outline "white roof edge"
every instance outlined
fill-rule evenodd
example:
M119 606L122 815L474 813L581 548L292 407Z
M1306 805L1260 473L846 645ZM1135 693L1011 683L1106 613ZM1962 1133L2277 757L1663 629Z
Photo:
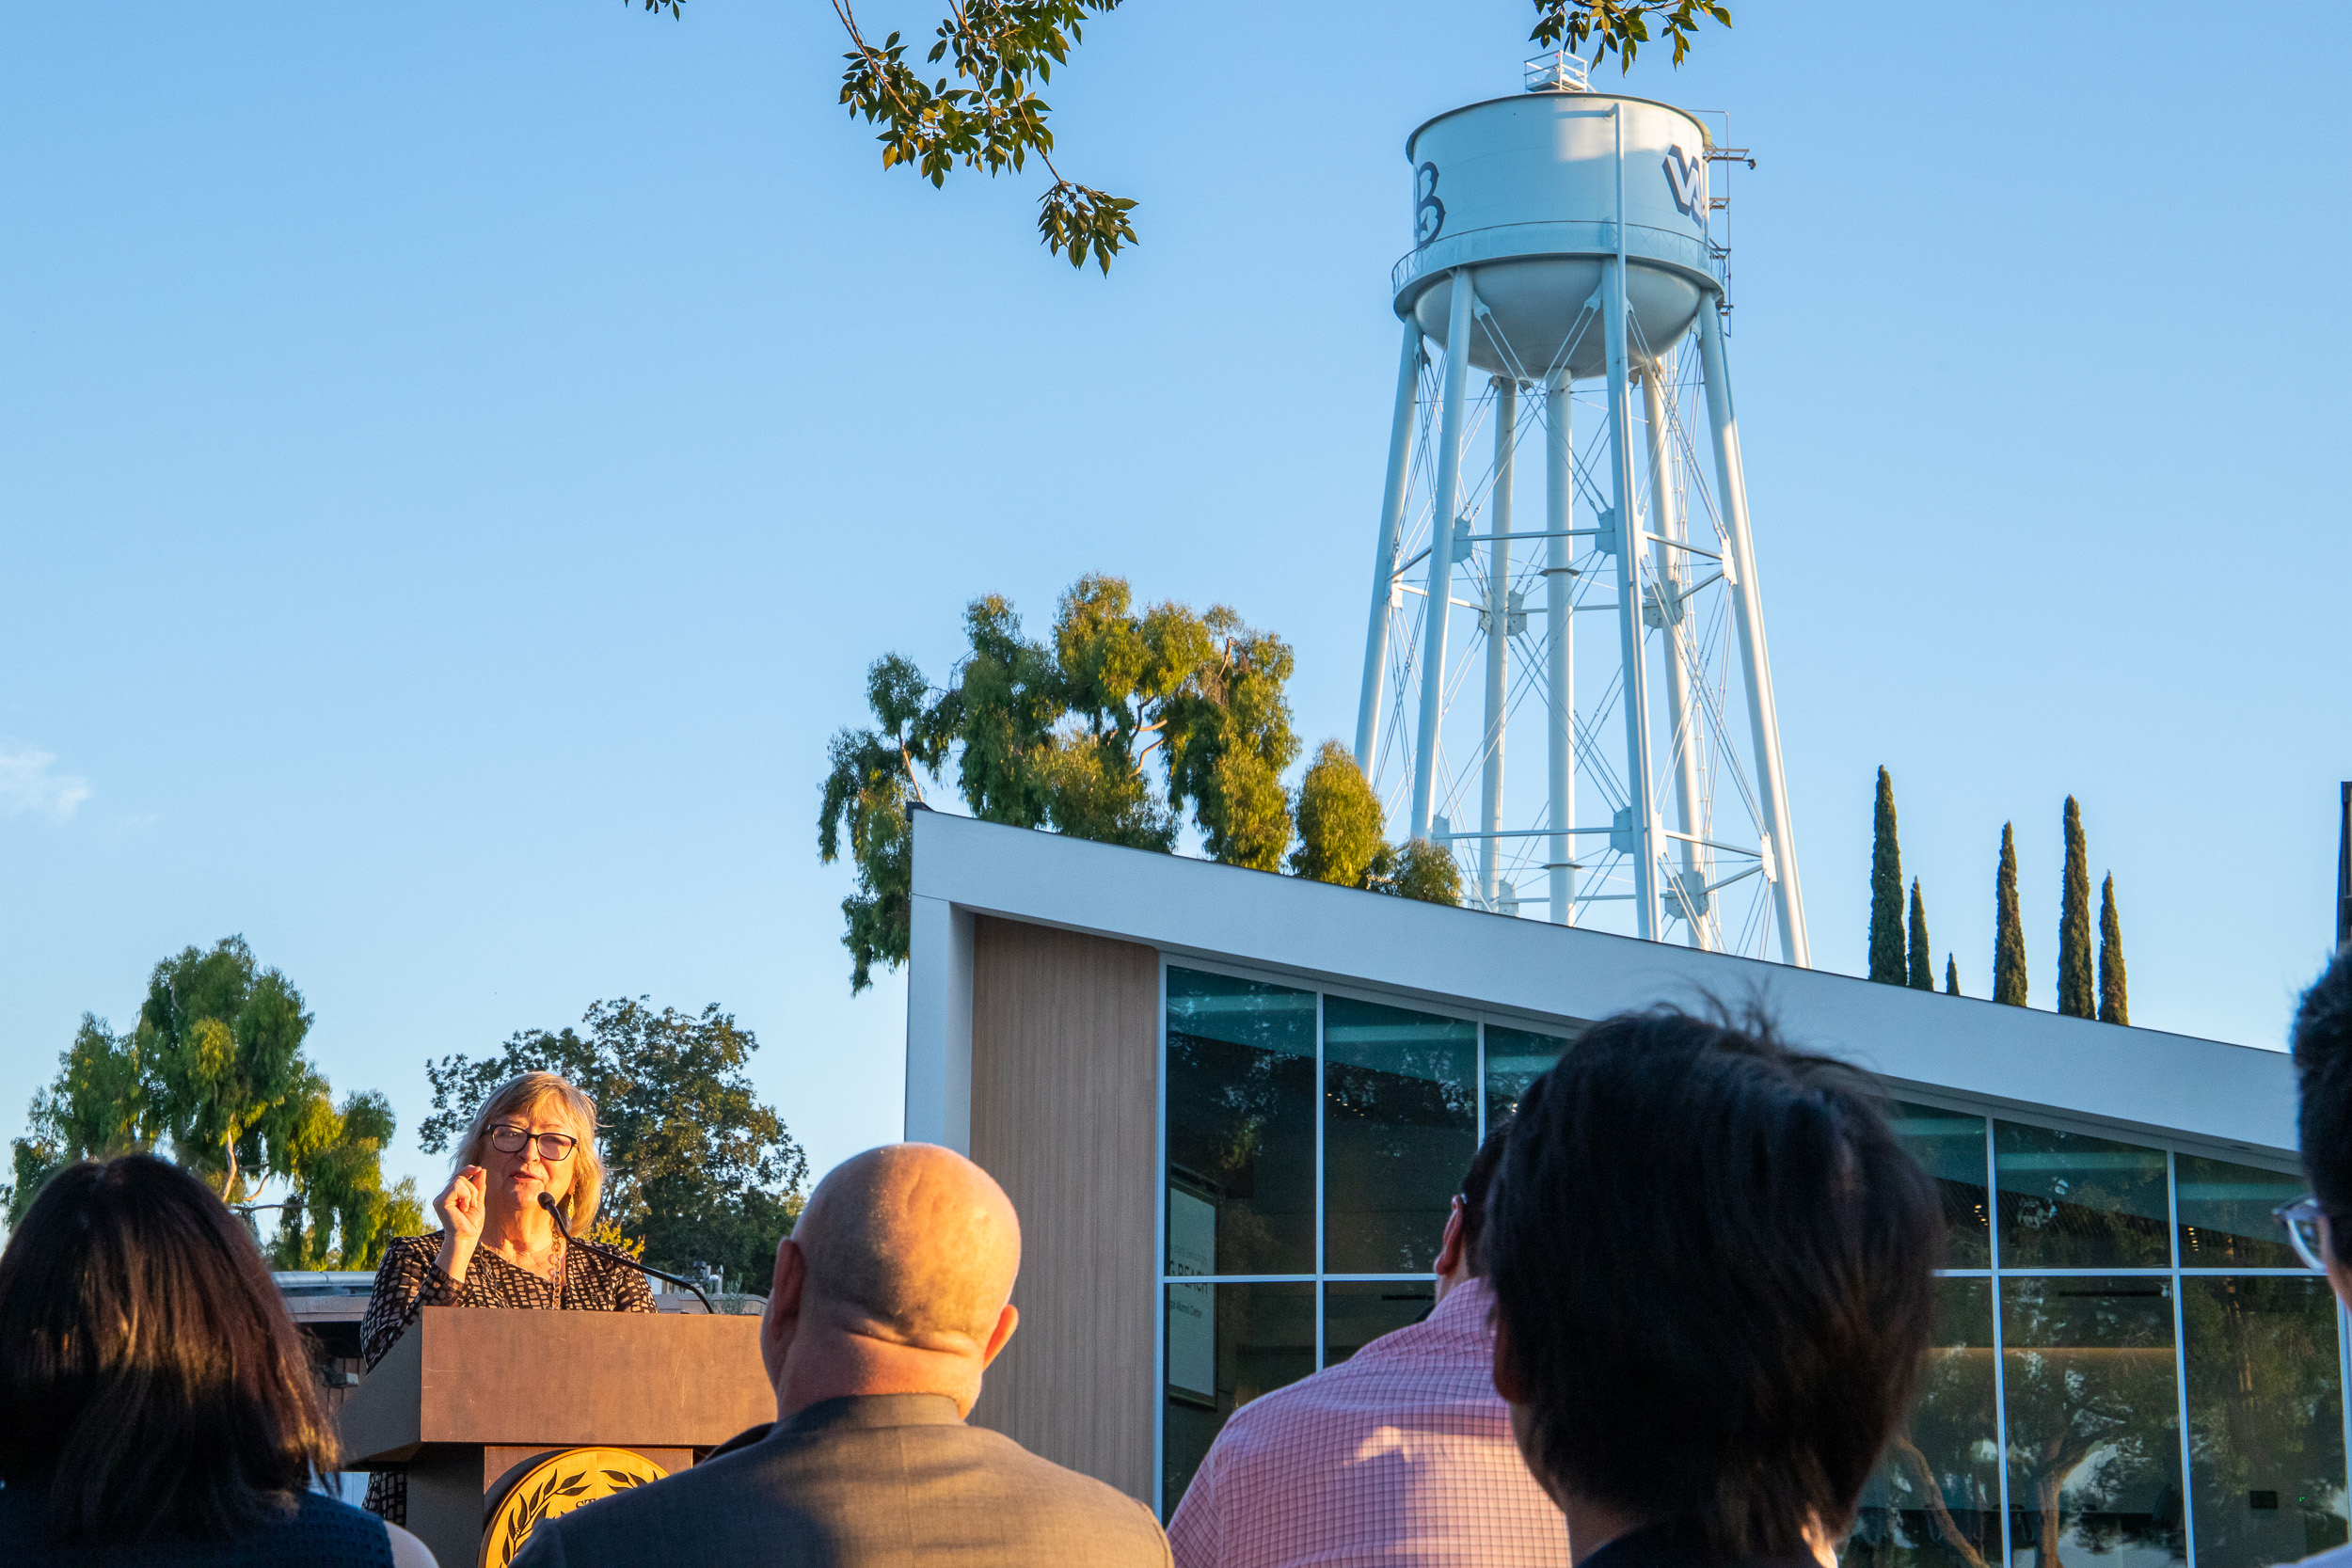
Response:
M2279 1155L2296 1151L2293 1066L2284 1053L1871 983L1866 980L1598 932L1378 895L1301 879L919 810L914 815L914 894L973 911L1110 936L1176 953L1289 971L1322 980L1411 991L1440 1002L1569 1021L1711 996L1735 1006L1755 997L1772 1006L1799 1043L1843 1056L1893 1081Z

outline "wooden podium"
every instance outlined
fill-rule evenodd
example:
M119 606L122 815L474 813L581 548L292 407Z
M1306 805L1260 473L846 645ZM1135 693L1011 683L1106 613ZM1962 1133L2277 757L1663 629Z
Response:
M480 1560L487 1514L515 1481L563 1450L591 1447L629 1450L668 1474L682 1469L748 1427L773 1419L775 1397L759 1360L757 1318L676 1314L428 1307L340 1409L339 1426L348 1470L404 1470L407 1477L407 1528L424 1542L444 1568L472 1568Z

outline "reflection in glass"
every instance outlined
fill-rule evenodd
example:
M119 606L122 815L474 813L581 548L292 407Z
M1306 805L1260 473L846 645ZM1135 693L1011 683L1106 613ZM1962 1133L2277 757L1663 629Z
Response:
M1438 1249L1451 1201L1475 1151L1477 1105L1477 1025L1472 1022L1328 995L1325 1000L1325 1269L1335 1274L1380 1274L1427 1271Z
M2182 1267L2303 1267L2273 1211L2307 1191L2302 1177L2179 1153L2175 1159Z
M1997 1457L1991 1283L1986 1279L1945 1278L1940 1281L1936 1337L1925 1358L1919 1393L1910 1422L1889 1446L1885 1459L1866 1488L1854 1529L1840 1556L1845 1568L1981 1568L2000 1560L2000 1481Z
M1315 993L1171 967L1168 969L1167 1112L1168 1274L1311 1273L1313 1269Z
M2165 1151L2086 1135L2003 1121L1995 1123L1994 1143L2002 1267L2073 1268L2162 1267L2170 1264L2170 1211Z
M1336 1282L1325 1286L1325 1366L1332 1366L1348 1359L1371 1340L1425 1319L1435 1307L1434 1279L1423 1277L1416 1280Z
M1514 1113L1529 1084L1553 1065L1570 1042L1564 1037L1490 1024L1486 1027L1486 1055L1485 1081L1486 1126L1491 1129Z
M1985 1117L1908 1102L1897 1101L1887 1106L1889 1123L1908 1151L1937 1180L1945 1220L1948 1268L1984 1268L1991 1264Z
M2060 1568L2066 1556L2110 1555L2122 1568L2147 1568L2185 1560L2170 1280L2164 1275L2005 1278L2000 1284L2010 1545L2019 1554L2034 1549L2033 1568Z
M2345 1459L2334 1302L2324 1277L2303 1276L2194 1277L2182 1280L2192 1494L2199 1568L2258 1568L2346 1544Z
M1163 1445L1163 1501L1170 1517L1216 1434L1235 1409L1260 1395L1305 1377L1314 1370L1314 1286L1309 1282L1235 1284L1168 1284Z

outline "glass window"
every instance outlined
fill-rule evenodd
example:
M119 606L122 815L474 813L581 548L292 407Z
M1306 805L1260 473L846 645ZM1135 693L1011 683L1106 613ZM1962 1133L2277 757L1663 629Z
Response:
M1486 1028L1485 1080L1486 1127L1495 1127L1515 1112L1528 1085L1555 1063L1570 1042L1565 1037L1490 1024Z
M2166 1154L2161 1150L2075 1133L2003 1121L1995 1123L1994 1141L2003 1268L2097 1268L2169 1266L2171 1223Z
M2345 1460L2335 1305L2324 1277L2304 1276L2193 1277L2181 1281L2198 1568L2259 1568L2346 1544ZM2184 1175L2183 1212L2185 1218L2187 1176Z
M1168 971L1167 1227L1169 1274L1291 1274L1313 1272L1315 993L1170 967Z
M2273 1211L2307 1191L2302 1177L2179 1153L2175 1157L2182 1267L2302 1267Z
M1325 1286L1325 1366L1344 1362L1373 1339L1424 1320L1435 1307L1434 1279L1336 1282Z
M2052 1568L2090 1556L2108 1556L2119 1568L2153 1568L2185 1560L2171 1283L2168 1275L2075 1276L2006 1278L2000 1281L2010 1546L2035 1552L2033 1568Z
M1937 1336L1925 1356L1919 1393L1908 1426L1889 1444L1886 1458L1865 1490L1853 1530L1839 1558L1848 1568L1979 1568L1999 1560L2001 1508L1997 1450L1991 1282L1983 1278L1940 1279Z
M1889 1122L1903 1145L1938 1183L1947 1233L1947 1267L1985 1269L1991 1263L1985 1117L1899 1101L1887 1106Z
M1314 1284L1313 1283L1171 1284L1165 1287L1167 1313L1163 1450L1163 1504L1170 1517L1219 1430L1236 1408L1260 1395L1301 1379L1314 1370Z
M1452 1199L1475 1151L1477 1107L1477 1024L1470 1022L1331 996L1325 998L1325 1269L1335 1274L1386 1274L1427 1271L1439 1247Z

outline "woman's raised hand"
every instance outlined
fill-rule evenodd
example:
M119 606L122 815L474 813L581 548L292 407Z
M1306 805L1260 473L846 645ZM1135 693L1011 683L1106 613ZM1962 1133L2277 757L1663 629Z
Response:
M434 1201L434 1209L443 1223L444 1236L437 1262L444 1273L462 1283L472 1253L480 1242L485 1215L486 1171L479 1165L469 1165L458 1171Z
M482 1166L469 1165L457 1172L435 1201L435 1208L449 1233L469 1243L478 1243L485 1220L486 1174Z

